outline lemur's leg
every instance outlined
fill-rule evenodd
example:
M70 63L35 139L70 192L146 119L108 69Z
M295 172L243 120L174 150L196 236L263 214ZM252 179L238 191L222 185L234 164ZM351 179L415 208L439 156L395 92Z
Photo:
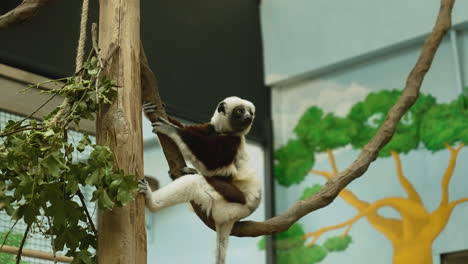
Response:
M155 211L174 205L186 202L193 201L199 204L210 205L213 198L209 195L211 188L207 183L204 177L198 174L191 174L177 179L165 186L153 192L150 189L146 181L142 180L139 182L140 192L145 193L146 205L150 211Z

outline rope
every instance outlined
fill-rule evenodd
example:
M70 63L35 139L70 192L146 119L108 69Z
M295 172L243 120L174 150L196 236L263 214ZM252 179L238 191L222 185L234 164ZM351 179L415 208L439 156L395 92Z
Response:
M88 17L89 1L90 0L83 0L82 12L81 13L80 33L78 43L76 59L76 65L75 72L78 72L81 68L83 64L84 51L86 40L86 33Z

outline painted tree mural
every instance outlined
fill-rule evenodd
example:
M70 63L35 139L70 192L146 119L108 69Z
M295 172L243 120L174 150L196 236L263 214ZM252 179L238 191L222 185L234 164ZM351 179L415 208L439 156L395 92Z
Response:
M371 226L385 236L393 244L393 264L423 264L432 263L432 243L445 227L453 211L458 204L468 201L468 197L452 201L449 197L449 184L455 169L458 154L468 141L468 112L465 108L466 98L461 96L452 102L440 105L433 96L422 94L417 102L403 118L398 127L395 135L389 143L379 154L380 158L390 157L394 160L396 169L395 174L401 186L406 193L406 197L388 197L372 202L363 201L354 193L346 189L342 190L339 196L348 204L357 210L357 214L347 221L306 233L299 224L284 234L276 237L279 263L316 263L322 261L328 252L345 250L352 240L348 233L356 221L365 217ZM398 90L384 91L369 94L362 102L356 103L346 117L338 117L332 113L324 114L322 110L314 106L305 111L294 129L296 137L275 152L275 176L279 184L288 186L302 182L307 175L319 175L329 179L339 172L332 150L349 145L356 149L361 149L377 131L382 123L387 112L401 94ZM449 150L450 156L445 173L441 177L442 196L438 208L431 212L426 209L420 196L409 179L405 176L400 154L424 148L433 152ZM331 167L330 171L313 170L315 153L326 152ZM317 240L329 231L343 229L342 236L329 238L323 245L317 245ZM397 211L401 217L396 218L380 215L378 210L387 206ZM304 190L301 199L306 198L320 190L321 185L316 184ZM328 248L326 243L339 243L340 247ZM316 253L311 253L314 248ZM437 179L427 179L433 181Z

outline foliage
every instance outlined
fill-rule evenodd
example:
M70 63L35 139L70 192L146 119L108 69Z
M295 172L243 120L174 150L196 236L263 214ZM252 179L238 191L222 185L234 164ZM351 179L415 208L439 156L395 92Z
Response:
M421 130L421 138L426 148L432 151L436 151L444 149L444 144L452 145L457 142L462 142L466 144L468 143L468 111L464 107L464 103L465 97L461 96L456 100L447 104L442 104L434 105L425 115L422 121Z
M322 188L323 186L320 184L316 184L311 187L306 187L304 190L302 195L300 199L303 200L308 198L314 195L319 192Z
M322 110L314 106L306 110L298 122L294 130L299 139L313 152L321 152L327 149L333 149L347 145L358 132L357 126L353 120L343 118L335 116L333 113L323 114Z
M355 148L361 148L365 146L376 133L384 121L386 114L395 103L401 94L401 91L395 90L385 90L378 92L369 94L364 101L358 103L353 106L348 116L349 119L355 121L359 126L359 132L352 138L351 143ZM431 106L435 104L435 100L434 96L421 94L416 102L402 118L398 125L395 133L392 139L379 153L380 158L390 156L390 151L396 151L400 153L406 153L411 150L416 149L419 143L419 130L422 118L424 114Z
M16 233L10 233L8 236L6 242L4 237L8 234L4 232L0 234L0 245L4 243L5 241L5 245L17 247L19 247L21 243L23 236L22 234ZM4 253L0 253L0 263L5 264L15 264L16 262L16 256L11 254ZM29 264L29 262L23 261L19 262L22 264Z
M304 237L305 233L302 227L299 223L295 223L285 232L275 235L275 244L277 252L277 260L278 264L299 264L308 263L312 264L321 262L330 252L345 250L351 241L350 236L327 239L323 246L317 244L310 246L305 245L306 241ZM265 250L265 238L264 238L258 242L258 246L260 250Z
M362 101L355 104L348 115L344 118L336 116L332 113L324 113L320 108L313 106L307 109L299 120L294 130L296 138L289 140L287 144L275 151L275 177L279 184L288 186L302 182L313 166L315 153L339 148L350 144L357 149L362 149L377 132L383 123L388 112L400 96L402 92L395 90L385 90L371 93ZM379 153L379 157L388 157L393 150L401 154L417 149L421 141L428 150L437 151L445 148L444 144L468 143L468 111L466 107L468 103L468 97L462 96L447 104L438 104L433 96L426 94L421 94L417 101L403 117L399 123L392 139ZM278 250L277 254L279 263L317 263L329 253L346 250L352 241L351 236L342 236L330 237L321 245L315 244L313 248L304 246L305 241L302 227L296 223L286 232L275 236L275 242ZM304 189L300 199L306 199L320 191L322 185L316 184Z
M290 140L286 145L276 150L275 155L275 176L278 182L283 185L288 186L292 185L292 184L301 182L314 163L314 154L303 144L298 140Z
M323 246L329 251L331 252L334 251L343 251L348 247L352 240L350 236L348 235L344 236L337 236L329 238L326 240Z
M34 120L28 121L23 120L18 122L8 121L1 134L3 140L0 144L0 198L5 204L4 210L14 220L22 220L35 231L53 239L57 251L66 250L66 255L74 257L74 263L94 263L95 259L94 253L96 248L96 237L92 220L87 218L87 211L80 188L89 186L93 188L92 201L96 201L99 207L109 209L115 206L122 206L132 200L137 187L135 177L125 174L114 166L114 156L108 146L93 145L89 137L85 134L76 146L68 142L66 128L68 124L72 122L78 125L81 119L93 119L94 112L98 109L98 105L111 103L116 94L114 82L98 76L101 70L97 57L86 62L80 75L66 78L66 84L61 88L50 91L54 97L57 93L69 99L72 103L70 111L59 119L57 117L64 105L60 106L45 118L42 123ZM74 156L88 148L92 150L87 160L79 160Z
M278 264L301 264L306 263L310 264L317 263L323 260L327 256L327 252L322 246L315 245L311 247L301 247L295 248L288 250L279 250L277 253L277 260Z

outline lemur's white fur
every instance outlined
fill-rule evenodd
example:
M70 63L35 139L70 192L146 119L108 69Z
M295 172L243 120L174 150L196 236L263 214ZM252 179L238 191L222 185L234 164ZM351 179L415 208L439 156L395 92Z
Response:
M153 192L152 192L148 185L144 191L147 207L152 211L154 211L177 204L192 201L200 205L207 215L211 215L216 224L217 238L217 249L216 264L224 264L228 240L233 224L241 219L246 217L252 213L259 205L261 194L261 185L255 171L249 163L249 159L245 149L245 140L244 135L250 131L250 126L240 133L241 141L238 151L233 163L227 166L213 170L209 170L195 156L174 129L154 128L159 132L168 135L177 144L185 159L191 162L201 174L196 174L186 175L175 180L166 186ZM206 181L205 177L216 176L232 176L234 185L245 195L246 204L228 202ZM229 97L223 100L226 104L225 113L216 111L211 119L211 123L219 133L228 133L231 129L229 119L232 109L238 105L242 105L250 111L255 112L255 106L250 102L237 97Z
M216 131L221 133L226 132L233 131L229 123L229 119L228 118L231 114L234 107L238 105L244 105L248 109L255 113L255 108L254 104L249 101L240 98L235 96L231 96L224 99L222 102L224 102L229 106L226 110L226 113L220 113L216 110L215 110L210 123L214 126ZM242 131L242 135L246 135L250 130L251 126L249 126L246 131Z

